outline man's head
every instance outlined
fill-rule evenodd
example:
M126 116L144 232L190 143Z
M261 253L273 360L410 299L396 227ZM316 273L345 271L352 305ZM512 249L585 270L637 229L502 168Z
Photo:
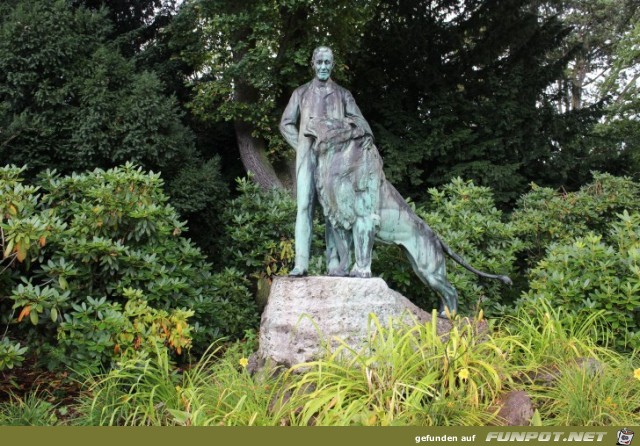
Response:
M328 47L324 46L320 46L315 49L313 53L312 60L312 65L316 74L317 79L321 81L325 81L329 80L334 64L333 51Z

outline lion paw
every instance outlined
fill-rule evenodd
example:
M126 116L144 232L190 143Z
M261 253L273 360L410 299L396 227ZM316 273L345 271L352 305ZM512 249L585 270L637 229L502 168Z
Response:
M354 267L350 273L350 277L363 278L370 278L371 276L371 271L367 269L362 269L355 267Z
M346 270L338 268L334 268L336 269L329 269L328 274L329 276L340 277L345 277L349 275L349 274Z

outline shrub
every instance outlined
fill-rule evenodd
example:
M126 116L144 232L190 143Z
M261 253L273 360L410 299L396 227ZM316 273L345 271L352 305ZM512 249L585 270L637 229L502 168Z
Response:
M241 178L236 180L238 196L230 202L224 214L225 228L227 241L224 264L242 272L246 278L253 281L257 299L261 304L265 304L273 276L287 274L293 268L294 258L294 230L296 215L296 202L287 192L279 190L264 191L249 178ZM313 236L312 257L309 274L317 274L324 271L324 225L317 217L313 223Z
M221 160L217 156L203 163L182 165L176 176L168 184L166 189L169 196L171 205L189 222L189 231L193 240L209 257L214 259L218 257L224 246L221 242L224 232L224 222L223 218L225 206L229 199L229 188L221 173Z
M616 215L626 210L631 213L640 210L640 185L625 177L616 177L609 174L594 173L593 181L574 192L558 192L549 188L543 188L533 184L530 192L521 197L512 216L517 236L523 240L528 265L533 266L544 256L548 246L555 242L565 242L577 237L586 235L591 231L608 238L607 227L616 219Z
M279 256L282 242L292 246L296 211L296 203L286 192L277 190L262 191L257 184L247 178L239 178L237 182L237 191L239 195L229 203L224 216L226 233L229 240L225 252L226 258L224 263L241 271L252 273L269 270L273 275L279 272L285 273L291 270L292 256L286 252L284 256Z
M24 355L27 351L27 347L23 346L18 342L13 341L5 337L0 339L0 370L8 369L12 369L13 367L21 365L24 360Z
M602 311L612 333L615 346L620 349L640 349L640 213L629 214L625 210L606 232L608 241L606 243L602 235L593 233L571 239L567 242L554 244L549 247L546 255L531 272L530 277L531 288L524 297L525 301L545 299L552 305L576 312L586 309L593 311Z
M214 274L199 249L180 235L186 229L163 192L160 176L128 164L123 167L61 177L54 172L46 172L41 177L39 186L23 185L19 177L21 169L11 167L0 169L0 187L10 193L2 194L0 205L4 273L0 275L10 292L0 296L0 314L11 327L10 334L41 353L41 357L52 367L72 361L74 367L96 369L125 357L146 357L152 345L164 345L179 356L194 343L198 346L208 345L211 336L239 336L258 319L255 307L244 284L229 272Z
M206 350L213 340L225 337L232 339L242 338L246 331L257 328L259 324L259 312L254 298L249 289L249 282L240 271L233 268L226 268L219 273L213 274L208 280L208 292L195 296L188 307L194 311L195 315L192 319L192 323L194 330L193 348L200 354Z
M37 186L23 184L21 176L26 169L13 166L7 166L0 169L0 282L3 290L0 295L0 322L6 325L14 324L18 320L28 320L35 325L39 323L39 314L46 311L57 316L57 303L65 299L60 293L46 291L44 297L41 289L32 287L35 297L31 305L18 309L10 299L9 294L17 280L29 270L33 260L37 258L51 236L64 230L65 226L59 218L55 217L51 209L39 210L40 198ZM25 343L7 337L8 330L4 330L0 342L0 370L12 367L21 363L27 350Z

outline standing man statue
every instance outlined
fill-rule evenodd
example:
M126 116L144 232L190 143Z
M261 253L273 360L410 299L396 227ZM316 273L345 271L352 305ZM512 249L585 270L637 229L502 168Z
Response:
M297 210L295 232L295 265L290 275L299 276L306 275L309 264L312 229L313 210L315 195L314 175L316 166L316 157L313 150L314 138L305 135L310 120L316 118L349 119L354 138L373 135L369 125L364 118L353 97L349 91L335 83L331 78L331 72L334 66L334 58L331 48L324 46L320 46L314 50L311 62L315 73L315 78L294 91L284 112L280 124L280 130L285 140L296 150L296 188ZM327 254L329 271L336 267L337 260L332 252L332 243L328 234L327 241Z

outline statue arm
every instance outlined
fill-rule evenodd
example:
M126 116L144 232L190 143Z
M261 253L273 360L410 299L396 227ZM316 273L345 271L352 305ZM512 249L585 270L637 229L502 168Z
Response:
M292 95L287 106L284 111L280 122L279 129L282 135L289 145L296 150L297 148L299 132L297 125L300 113L300 93L296 90Z

